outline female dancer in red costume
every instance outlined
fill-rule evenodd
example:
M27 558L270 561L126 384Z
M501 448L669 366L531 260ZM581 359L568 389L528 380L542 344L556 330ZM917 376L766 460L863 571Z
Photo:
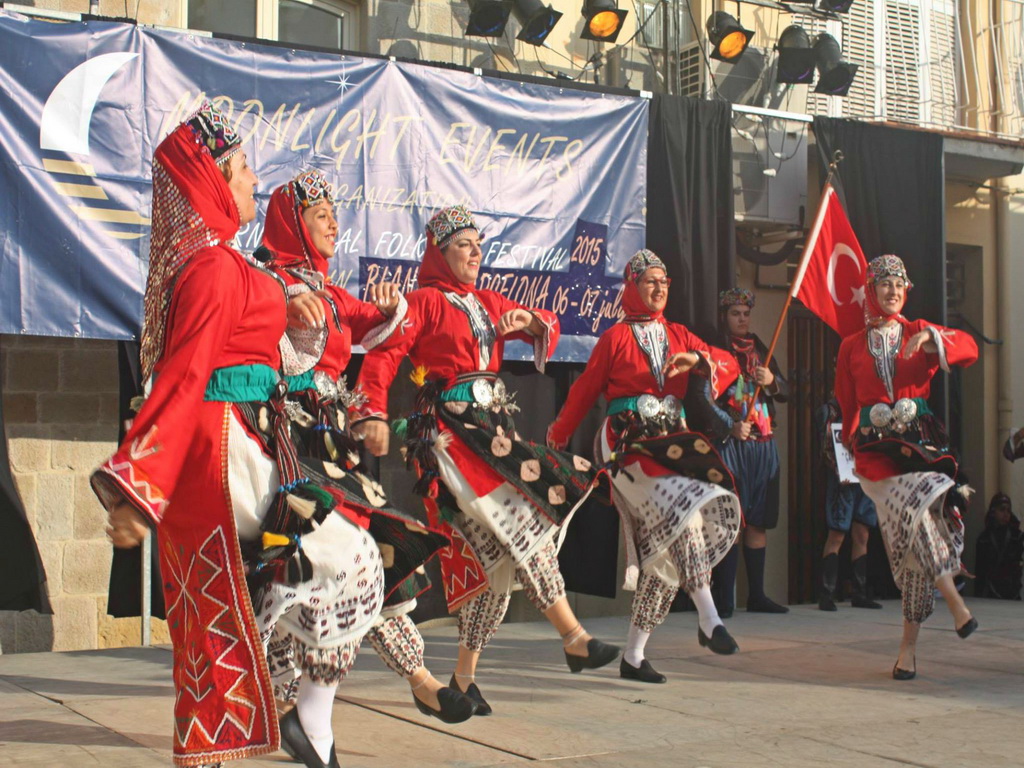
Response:
M627 588L635 590L628 642L620 666L620 676L654 684L667 681L646 659L644 649L651 632L664 621L681 585L699 610L698 642L723 655L739 650L718 616L710 590L711 569L732 547L740 528L740 507L730 474L706 438L687 430L682 401L691 374L709 376L716 394L736 377L738 366L727 352L710 347L683 326L663 318L670 282L663 262L652 251L642 250L633 256L625 268L623 297L624 319L603 334L548 434L548 445L563 449L576 428L602 393L608 402L608 416L597 438L598 462L611 464L613 498L621 516L627 547Z
M384 574L378 548L368 533L333 512L333 498L307 480L289 438L279 346L287 323L285 291L278 278L228 245L240 227L255 216L255 178L231 126L207 103L156 148L153 173L153 224L141 351L143 375L152 388L118 451L93 474L92 485L109 512L109 534L116 547L137 546L150 526L159 526L161 570L174 653L175 710L174 759L180 765L217 764L277 750L280 735L263 648L278 621L306 638L299 649L306 675L296 706L305 732L301 747L307 767L338 766L329 717L340 670L353 660L359 643L380 612ZM314 297L297 297L288 307L294 319L307 312ZM259 598L255 613L246 586L247 577Z
M837 360L835 392L842 410L844 434L855 452L855 467L864 491L874 503L894 579L901 590L904 620L903 637L892 677L904 681L916 676L916 643L922 622L934 611L934 587L942 594L953 616L956 633L965 638L978 627L954 585L953 578L959 571L964 527L960 515L964 500L955 482L957 463L948 453L948 439L943 426L927 405L931 381L940 368L948 372L952 365L969 366L976 361L979 349L970 335L920 320L909 321L901 314L911 283L901 258L886 254L869 263L866 281L866 328L844 339Z
M504 616L513 587L518 580L533 603L560 632L570 670L601 667L615 659L619 649L589 636L570 609L557 561L555 541L559 528L590 490L592 476L588 461L519 440L511 415L515 407L498 376L506 337L533 342L536 366L542 368L558 340L558 323L553 313L521 306L492 291L475 288L482 259L479 231L469 211L460 206L439 211L427 225L427 245L418 279L420 288L407 296L410 307L403 340L393 348L368 352L358 382L369 401L357 411L368 449L381 456L388 448L387 391L405 354L416 365L415 378L421 386L414 412L407 421L406 459L421 472L416 489L425 496L432 522L448 524L454 544L440 556L450 611L459 613L460 649L453 684L476 700L478 716L492 711L474 681L477 660Z
M302 343L302 336L315 337L315 329L325 327L328 331L322 354L315 366L312 387L296 395L300 422L292 426L303 437L302 448L309 454L349 466L360 453L347 428L347 408L359 400L358 395L348 390L342 373L350 360L353 341L369 350L389 343L406 314L407 303L392 282L369 286L370 302L359 301L326 277L338 229L331 186L319 171L309 170L272 192L262 241L272 254L270 264L287 284L290 296L316 291L321 298L318 315L308 318L309 332L291 334L298 351L310 345ZM385 610L367 636L383 661L410 684L418 709L452 724L471 718L476 708L471 699L437 681L424 666L424 640L408 615L416 606L416 596L429 586L429 579L419 572L403 580L385 570ZM421 562L449 541L441 534L409 535L416 522L391 508L369 518L357 515L356 522L368 527L385 551L406 553L408 558ZM269 645L268 658L278 702L292 702L298 686L292 639L286 632L276 632ZM370 485L368 494L357 486L351 489L360 506L385 506L382 492L357 465L346 467L350 474ZM393 520L404 521L397 529L386 524Z

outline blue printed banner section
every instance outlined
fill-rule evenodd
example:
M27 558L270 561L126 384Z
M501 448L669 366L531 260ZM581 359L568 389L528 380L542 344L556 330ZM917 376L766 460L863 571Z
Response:
M360 297L374 280L397 279L407 289L414 287L426 220L441 206L462 202L472 209L485 237L482 285L560 314L564 337L555 360L585 361L598 335L617 318L621 268L643 244L648 103L643 99L516 82L411 64L242 43L113 22L49 23L0 9L0 67L9 86L0 90L0 318L0 333L132 339L139 332L151 220L151 163L154 146L204 98L212 98L239 132L259 179L260 215L238 235L239 248L251 251L260 244L263 212L271 191L304 169L319 168L337 188L339 232L331 268L333 279ZM522 356L526 349L510 344L509 355Z

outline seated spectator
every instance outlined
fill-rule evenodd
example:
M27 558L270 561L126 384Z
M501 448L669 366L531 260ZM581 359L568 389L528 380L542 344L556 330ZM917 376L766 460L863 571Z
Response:
M1024 541L1020 529L1020 522L1013 512L1010 498L1006 494L998 493L992 497L985 520L985 529L978 537L976 545L976 569L975 595L981 597L1020 600L1022 576L1022 555L1024 551Z

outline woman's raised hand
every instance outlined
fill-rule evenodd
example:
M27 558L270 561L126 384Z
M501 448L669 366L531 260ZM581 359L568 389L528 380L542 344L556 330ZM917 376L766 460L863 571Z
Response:
M498 331L500 335L505 336L520 331L528 329L533 322L534 318L533 314L524 309L513 309L503 314L499 320L498 327Z
M382 312L389 317L393 316L398 307L401 294L397 283L389 282L384 283L377 283L370 286L368 291L367 300L374 305Z
M700 362L699 356L693 352L679 352L670 356L663 367L663 372L669 378L682 374L687 372Z
M321 292L308 291L289 298L287 309L289 326L295 328L323 328L325 321L325 316Z

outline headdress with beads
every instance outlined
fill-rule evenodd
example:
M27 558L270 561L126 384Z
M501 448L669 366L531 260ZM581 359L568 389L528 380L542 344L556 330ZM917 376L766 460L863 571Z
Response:
M311 169L302 173L290 182L293 192L298 203L303 209L311 207L325 201L333 205L335 200L333 186L319 170Z
M184 121L192 131L199 143L206 147L217 164L224 164L241 146L241 141L240 137L221 112L208 100L204 100L193 114Z
M443 249L451 242L458 233L468 229L478 229L471 213L465 206L459 205L442 209L433 216L427 224L427 230L433 237L438 248Z
M909 278L904 262L897 255L885 254L874 259L868 264L866 276L866 284L872 285L887 277L901 277L905 282L907 291L911 289L913 285Z
M753 308L755 305L755 296L753 292L748 289L742 289L737 287L722 291L719 295L719 307L724 310L737 305L744 305Z
M641 249L634 254L627 263L624 273L624 278L633 282L637 282L647 269L654 268L658 268L667 271L665 264L654 252L648 249Z

